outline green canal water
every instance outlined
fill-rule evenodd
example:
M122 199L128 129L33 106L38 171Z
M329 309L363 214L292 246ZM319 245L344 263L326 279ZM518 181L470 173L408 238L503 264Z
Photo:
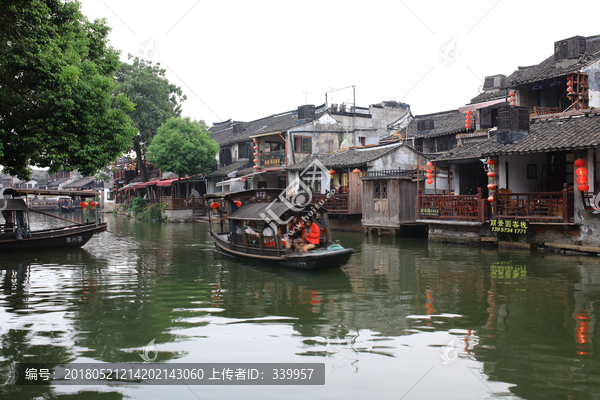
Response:
M354 233L338 233L334 236L356 251L347 267L314 273L282 270L269 266L232 259L216 254L207 233L206 223L164 224L137 221L106 215L111 233L96 235L83 249L0 255L0 399L371 399L596 399L600 397L600 360L596 330L600 316L600 259L433 244L422 238L367 237ZM141 363L145 346L154 340L156 363L325 363L325 385L195 386L106 385L84 386L14 386L14 366L16 362L73 363ZM37 226L55 223L40 215L33 221Z

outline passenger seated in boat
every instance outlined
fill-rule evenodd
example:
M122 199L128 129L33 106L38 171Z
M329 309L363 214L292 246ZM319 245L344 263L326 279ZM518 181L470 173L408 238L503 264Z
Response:
M264 242L266 246L274 247L276 246L275 239L275 233L270 225L267 224L264 228L262 232L264 238Z
M247 228L246 226L245 232L252 235L257 235L258 237L258 234L255 229L256 229L256 221L250 221L248 224Z
M302 247L302 251L305 252L316 248L320 246L320 230L318 226L309 218L305 223L304 235L305 243Z
M241 235L242 235L245 233L244 226L244 221L242 220L238 220L236 226L236 234Z

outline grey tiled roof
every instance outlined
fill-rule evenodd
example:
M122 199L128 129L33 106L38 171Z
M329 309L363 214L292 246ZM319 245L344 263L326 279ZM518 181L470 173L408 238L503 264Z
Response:
M434 137L465 132L465 114L460 112L457 110L451 110L449 111L415 116L414 120L411 121L405 131L408 130L406 137L408 138L413 137L417 138L428 137ZM429 120L433 118L434 124L434 129L425 131L418 131L418 121L423 120Z
M385 155L395 151L400 148L402 144L367 147L350 148L341 152L328 154L314 154L295 164L284 168L288 171L301 171L308 167L313 160L318 159L327 168L348 168L365 167L369 163Z
M209 178L220 178L227 177L227 175L237 170L245 167L252 164L251 160L246 159L242 159L234 162L226 166L220 168L215 171L211 172L204 177Z
M586 54L580 62L561 68L556 68L554 53L549 57L540 63L531 67L519 69L511 74L507 79L507 84L513 86L561 76L573 72L581 71L582 67L587 66L591 62L600 58L600 36L586 37Z
M536 120L531 122L529 135L517 143L502 145L492 143L483 154L484 156L497 155L507 155L537 153L541 153L555 151L567 151L587 149L600 147L600 114L597 110L577 116L571 116L563 118L555 118L540 120Z
M499 99L507 97L504 90L501 90L496 92L490 93L484 93L486 92L481 93L477 96L472 99L470 104L472 104L484 102Z
M296 110L274 115L253 121L249 122L238 122L230 120L221 123L215 124L210 128L211 134L211 138L222 146L242 142L247 142L252 140L250 136L272 133L281 132L304 123L309 122L309 120L298 120L298 115ZM236 134L233 133L233 125L236 123L243 123L243 131ZM315 119L319 118L323 113L315 113ZM315 109L323 108L320 106Z
M445 161L461 160L466 159L478 158L482 158L484 153L490 148L490 146L496 143L496 138L495 137L487 138L481 141L465 144L457 147L449 151L444 153L437 156L434 161L438 162Z
M95 182L94 178L88 177L86 178L81 178L75 181L70 183L63 186L64 189L71 188L81 188L87 186L94 183Z

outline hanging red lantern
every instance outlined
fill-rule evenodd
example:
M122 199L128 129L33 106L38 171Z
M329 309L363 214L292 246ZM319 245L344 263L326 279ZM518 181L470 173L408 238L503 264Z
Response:
M254 143L258 143L258 140L256 139L253 140Z
M467 115L471 115L472 113L472 111L471 110L467 110L466 113Z
M254 150L258 150L258 146L254 146L253 148Z
M468 122L467 124L466 122L465 127L467 130L470 129L471 126Z
M237 200L235 202L234 200L234 204L238 207L241 207L242 203L241 201Z
M490 158L486 161L488 165L494 165L498 162L497 161L491 158Z
M589 189L589 185L587 184L581 184L578 186L578 190L582 192L587 192Z
M336 171L332 169L330 171L329 169L329 174L332 175L332 176L336 174Z
M254 163L258 163L258 159L254 159L253 161Z
M487 174L488 177L493 178L497 176L497 173L494 171L489 171Z
M579 176L578 178L577 176L576 182L579 184L583 184L588 183L588 177L586 176Z
M430 173L426 174L426 176L428 179L432 179L433 177L434 176Z
M352 172L357 174L361 173L361 170L357 168L355 168Z
M568 94L569 93L572 93L573 91L573 89L570 85L567 89Z
M568 87L572 87L573 85L573 83L571 79L569 78L568 82L567 80L567 85Z
M79 205L83 208L81 209L85 209L88 205L88 203L84 201L81 201Z
M586 165L586 161L583 159L577 159L574 163L575 167L580 168L585 166Z
M254 169L258 169L258 166L256 165L253 166Z
M427 167L432 167L433 165L434 164L430 161L429 160L426 164Z
M92 200L89 204L89 207L90 205L93 210L95 209L95 208L98 204L97 202L93 201Z
M256 152L252 154L254 155L252 156L257 157L258 155L258 153Z
M487 202L493 202L494 198L493 195L491 196L489 196L487 200L489 201Z
M491 190L494 190L497 186L496 184L492 183L491 183L487 185L487 188Z
M217 202L212 202L210 206L213 210L215 210L221 205Z
M432 169L428 169L425 171L429 174L430 174L434 171Z
M509 101L512 103L513 101L514 103L516 99L514 98L516 97L509 97Z
M583 176L588 174L588 172L586 168L580 167L582 168L577 168L575 172L577 176Z
M433 181L432 179L429 179L425 182L428 182L426 183L430 185L434 182Z

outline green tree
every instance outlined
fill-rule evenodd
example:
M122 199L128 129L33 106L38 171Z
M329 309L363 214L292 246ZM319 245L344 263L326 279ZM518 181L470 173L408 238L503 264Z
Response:
M216 161L215 156L219 149L218 143L210 138L210 133L204 121L194 121L187 118L171 118L159 129L148 149L148 159L162 171L170 171L176 173L179 178L188 175L196 175L200 173L207 173Z
M133 104L124 94L114 95L115 89L114 75L120 65L119 52L107 44L110 29L103 20L89 21L80 13L80 3L57 0L3 0L0 15L0 162L5 172L28 180L31 173L27 166L49 167L51 173L62 169L69 170L77 169L85 175L91 175L131 147L131 140L136 131L126 112L133 110Z
M148 180L143 163L143 159L148 146L157 132L158 128L170 118L179 117L181 113L181 102L187 99L182 93L181 88L169 82L165 76L166 70L160 68L159 62L155 65L143 59L136 57L131 64L123 63L116 75L116 81L120 84L116 92L124 94L136 104L135 109L129 113L139 133L134 137L133 148L136 154L137 166L141 173L143 182ZM130 61L133 56L129 55Z

